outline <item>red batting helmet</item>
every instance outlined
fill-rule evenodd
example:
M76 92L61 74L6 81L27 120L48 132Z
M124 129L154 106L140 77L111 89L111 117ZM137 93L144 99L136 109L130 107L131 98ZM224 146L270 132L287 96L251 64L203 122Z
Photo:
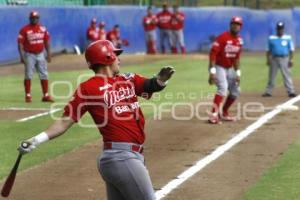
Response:
M39 13L36 11L31 11L29 17L30 18L36 17L40 17Z
M233 16L230 22L231 24L234 23L241 25L243 25L243 21L242 18L238 16L234 16L234 18Z
M89 66L90 67L95 64L98 64L109 65L113 64L115 60L116 60L118 55L120 55L123 51L122 49L118 49L114 47L114 46L110 41L106 40L99 40L90 44L87 48L85 52L85 57L87 62Z

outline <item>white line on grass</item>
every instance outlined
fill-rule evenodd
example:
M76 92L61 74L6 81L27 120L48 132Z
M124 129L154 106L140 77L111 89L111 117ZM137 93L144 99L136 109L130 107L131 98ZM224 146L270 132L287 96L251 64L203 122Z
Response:
M287 110L284 108L289 108L296 102L300 101L300 95L278 106L273 110L267 113L261 117L255 122L250 125L245 129L232 138L226 143L220 146L207 156L201 159L195 164L191 167L186 170L176 177L155 193L157 200L159 200L167 196L171 192L191 177L222 155L227 151L244 139L254 132L260 127L266 123L282 111Z
M52 114L61 110L62 110L60 107L59 109L55 109L45 112L34 115L24 118L17 120L17 122L23 122L37 118L43 116L47 115Z
M47 108L31 108L17 107L10 107L6 108L0 108L0 110L4 110L5 112L5 110L20 111L48 111L51 109Z

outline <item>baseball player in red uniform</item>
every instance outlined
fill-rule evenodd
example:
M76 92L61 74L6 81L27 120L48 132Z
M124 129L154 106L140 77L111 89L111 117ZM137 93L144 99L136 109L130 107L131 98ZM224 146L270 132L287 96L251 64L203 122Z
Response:
M97 22L96 18L93 18L91 21L90 25L87 30L86 35L88 41L88 45L89 44L97 40L99 40L99 28L97 26Z
M172 53L176 54L177 52L177 44L179 44L181 51L182 54L185 54L186 52L184 41L184 35L183 31L184 25L185 15L184 13L179 11L179 9L178 5L174 5L173 8L173 12L171 20L172 32Z
M166 82L170 79L175 70L171 67L166 67L162 68L156 77L149 79L133 73L119 74L120 61L118 57L123 50L115 48L113 44L107 40L99 40L90 44L85 51L85 57L90 69L95 72L95 76L80 84L69 103L65 107L63 117L52 124L47 130L25 141L29 143L29 147L25 148L20 145L19 150L23 154L31 152L34 148L42 143L61 135L65 132L87 112L89 112L103 137L103 146L104 150L98 160L98 168L100 173L106 184L108 200L154 200L155 197L151 181L147 170L144 164L144 158L142 153L145 136L144 128L145 120L138 101L138 96L149 99L152 93L160 91L166 86Z
M129 44L128 40L124 39L121 39L120 29L119 25L114 25L113 29L107 33L107 40L111 41L116 48L121 48L123 44L125 46L126 46L130 45Z
M143 24L145 32L145 36L147 49L147 54L155 54L157 50L156 49L156 33L157 19L155 15L153 15L151 6L149 6L147 10L147 14L143 19Z
M163 3L163 10L157 14L158 24L158 26L160 30L160 42L161 52L164 53L166 52L165 43L167 41L169 47L172 47L172 39L171 22L172 14L173 13L169 12L167 3Z
M106 40L106 36L105 23L106 22L102 21L99 23L99 39L102 40Z
M39 76L41 83L43 95L42 100L44 102L54 102L48 92L48 79L47 62L51 62L50 39L50 35L45 26L42 26L39 22L40 14L36 11L31 11L29 17L30 23L22 28L19 33L18 38L18 48L21 62L25 64L25 76L24 80L25 96L25 102L29 103L32 101L31 92L31 81L33 74L35 68L39 74ZM46 49L46 55L44 54Z
M209 84L217 84L217 93L214 98L212 112L209 117L209 122L213 124L218 124L220 120L229 121L235 121L236 119L230 116L228 111L231 105L235 102L236 98L240 95L240 88L239 86L241 73L240 68L240 56L242 48L243 41L239 34L243 23L241 17L233 17L230 22L230 30L227 32L225 32L218 36L215 41L212 45L210 53L209 72ZM222 109L220 109L220 105L223 101L226 96L226 100ZM229 92L228 96L226 91L230 91Z

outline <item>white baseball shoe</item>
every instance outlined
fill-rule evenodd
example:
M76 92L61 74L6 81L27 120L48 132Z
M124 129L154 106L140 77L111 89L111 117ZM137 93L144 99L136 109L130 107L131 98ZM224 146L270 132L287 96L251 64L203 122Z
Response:
M220 124L221 122L219 116L217 112L213 113L208 113L209 117L208 122L212 124Z
M237 118L235 117L233 117L227 114L220 114L219 117L222 121L232 122L236 122L237 120Z

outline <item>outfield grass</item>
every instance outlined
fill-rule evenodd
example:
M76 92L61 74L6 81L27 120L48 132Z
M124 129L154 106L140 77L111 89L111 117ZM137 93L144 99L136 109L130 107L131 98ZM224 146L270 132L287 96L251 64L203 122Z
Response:
M163 102L194 101L195 99L188 98L190 93L194 93L198 99L209 94L213 94L215 87L208 86L207 81L207 60L182 59L159 61L154 63L122 68L122 72L135 72L149 77L158 72L161 66L172 65L176 68L176 73L166 89L162 92L161 98L154 98L153 102L159 104ZM6 176L16 158L17 153L16 149L20 141L31 137L44 130L53 120L48 116L44 116L27 122L21 123L5 120L0 121L0 179ZM32 154L22 161L21 170L37 165L77 148L100 137L96 128L82 128L76 125L64 135L58 139L39 146ZM2 107L30 107L34 108L49 107L49 104L41 103L40 98L41 90L38 80L34 78L33 87L33 104L24 104L23 88L22 83L23 76L9 76L0 78L1 92L0 101ZM248 56L243 58L242 63L242 85L243 91L255 91L262 92L265 86L267 74L267 68L265 64L264 56ZM88 70L83 71L61 72L55 72L51 73L51 81L66 81L71 83L74 88L76 87L76 77L83 74L91 74ZM65 84L55 88L55 95L63 95L69 92ZM185 98L168 98L175 95L179 92L184 94ZM144 112L147 117L151 116L152 111L148 108L143 108ZM294 76L300 76L300 68L295 67L293 72ZM89 115L86 115L83 120L87 123L92 123ZM68 98L60 99L56 102L67 102ZM300 57L297 55L295 63L300 63ZM277 84L283 84L279 80Z

